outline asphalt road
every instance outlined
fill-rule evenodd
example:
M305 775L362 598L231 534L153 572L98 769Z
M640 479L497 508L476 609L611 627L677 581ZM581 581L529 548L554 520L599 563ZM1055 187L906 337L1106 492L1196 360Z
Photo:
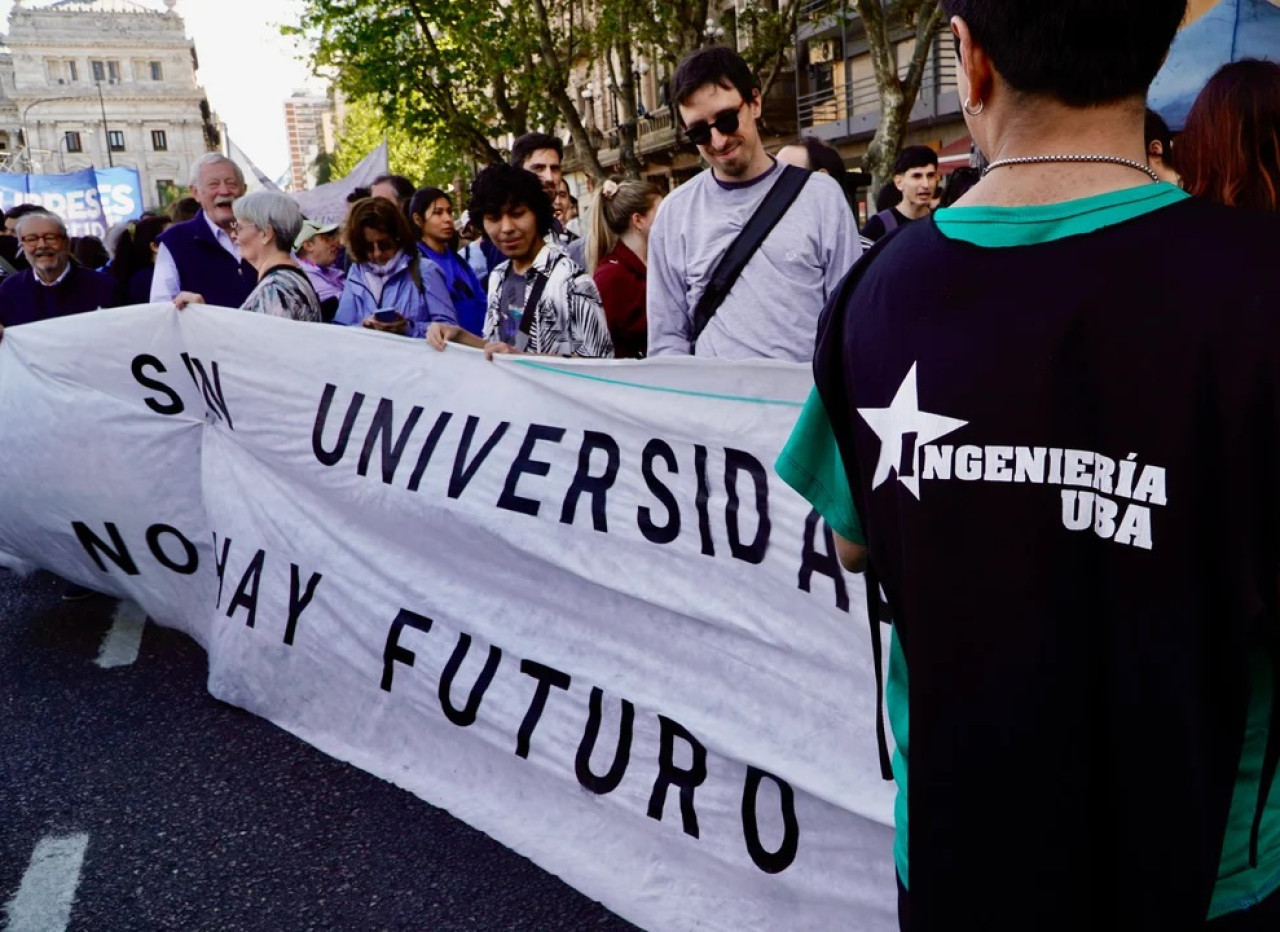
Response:
M268 722L213 699L205 690L206 660L203 651L185 635L147 624L136 660L111 669L97 664L118 603L104 597L81 603L60 602L61 582L45 573L21 579L0 568L0 927L11 932L197 930L213 932L426 930L593 930L619 932L636 928L495 841L404 791L316 751ZM34 858L32 854L54 840L63 856ZM57 901L66 899L61 923Z

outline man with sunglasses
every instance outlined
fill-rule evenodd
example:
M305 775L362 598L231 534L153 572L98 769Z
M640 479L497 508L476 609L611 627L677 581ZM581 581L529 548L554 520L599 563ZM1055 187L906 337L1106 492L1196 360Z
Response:
M114 281L110 275L81 267L72 262L69 239L63 220L50 212L39 210L24 214L16 223L16 233L30 268L7 278L0 285L0 337L5 327L114 306Z
M717 264L781 176L783 167L765 149L757 129L762 107L759 82L741 57L726 47L713 47L694 52L678 65L671 87L685 135L711 167L671 193L662 203L650 237L648 293L649 356L672 354L713 356L733 359L772 358L808 362L812 357L819 312L860 253L860 242L847 203L838 184L826 175L813 174L751 257L701 335L694 335L693 314Z

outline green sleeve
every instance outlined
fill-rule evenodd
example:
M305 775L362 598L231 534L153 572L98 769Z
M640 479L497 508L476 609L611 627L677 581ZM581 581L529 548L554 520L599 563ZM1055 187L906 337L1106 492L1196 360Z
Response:
M811 393L787 442L775 463L775 469L782 480L808 501L826 521L835 533L856 544L865 545L865 538L849 485L838 445L823 403L815 388Z

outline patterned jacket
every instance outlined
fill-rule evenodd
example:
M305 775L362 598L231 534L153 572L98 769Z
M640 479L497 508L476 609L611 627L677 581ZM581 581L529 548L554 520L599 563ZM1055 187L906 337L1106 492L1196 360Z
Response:
M561 249L549 246L542 249L527 273L525 317L530 319L528 352L532 354L613 358L614 350L600 296L592 278ZM503 289L510 267L510 260L501 263L490 274L484 334L486 340L500 340L500 314ZM527 303L539 292L536 308L530 308ZM545 284L538 290L536 283L538 278L545 278Z

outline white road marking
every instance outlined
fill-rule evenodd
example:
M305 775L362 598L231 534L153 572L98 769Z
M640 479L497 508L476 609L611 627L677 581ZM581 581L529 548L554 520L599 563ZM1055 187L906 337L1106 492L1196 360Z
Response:
M137 658L146 621L146 616L141 607L131 601L121 601L115 610L112 625L104 639L96 663L101 668L108 669L132 664Z
M7 917L6 932L63 932L69 923L72 906L89 838L87 833L60 837L47 837L41 840L34 851L17 893L5 906Z

